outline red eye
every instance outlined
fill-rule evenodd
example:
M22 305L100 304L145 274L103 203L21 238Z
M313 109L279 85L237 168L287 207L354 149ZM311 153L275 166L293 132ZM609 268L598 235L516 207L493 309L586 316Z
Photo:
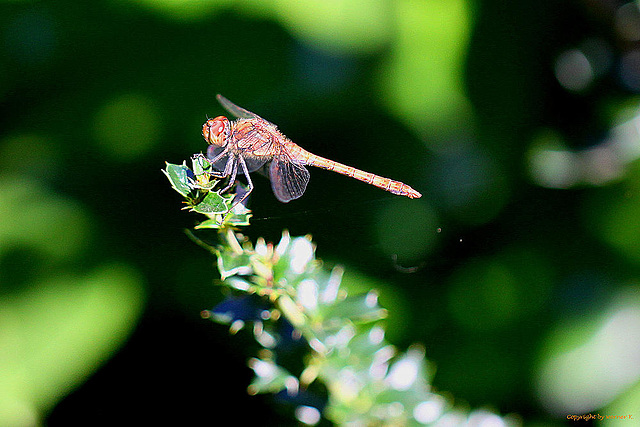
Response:
M213 144L218 144L218 145L222 143L227 131L229 122L227 118L223 116L219 116L213 119L208 119L206 123L203 125L202 134L204 138L208 143Z

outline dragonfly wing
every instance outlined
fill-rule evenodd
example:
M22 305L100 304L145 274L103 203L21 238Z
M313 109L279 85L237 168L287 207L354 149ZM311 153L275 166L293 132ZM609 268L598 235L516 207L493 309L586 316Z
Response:
M244 157L245 162L248 170L249 172L253 172L258 170L263 167L268 160L269 159L263 159Z
M301 164L294 162L289 159L283 159L275 157L272 162L269 169L269 173L273 192L278 200L285 203L298 198L302 196L305 191L310 178L308 170Z
M214 171L220 172L224 172L229 156L228 154L224 155L219 158L220 154L225 151L224 147L214 145L210 145L207 150L207 158L211 161L215 159L219 159L211 164Z
M238 106L218 93L217 98L220 104L229 112L238 118L251 119L255 119L266 120L262 118L256 114L249 111L243 108Z

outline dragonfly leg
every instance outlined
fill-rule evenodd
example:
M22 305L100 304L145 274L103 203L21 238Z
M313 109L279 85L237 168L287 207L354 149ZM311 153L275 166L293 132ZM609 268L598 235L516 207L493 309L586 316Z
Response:
M235 183L236 177L237 176L238 162L234 157L230 157L226 164L225 169L222 176L225 177L229 177L229 182L219 193L224 193L228 191ZM242 158L239 159L242 161Z
M213 164L215 163L224 157L224 156L229 154L229 150L228 149L224 149L223 151L212 159L207 155L208 158L210 163Z
M253 190L254 186L249 174L248 168L245 162L243 157L239 156L237 162L234 162L233 176L231 185L234 182L237 174L237 165L239 161L243 173L246 177L248 186L246 192L242 196L242 197L235 201L229 210L222 219L222 224L237 205L242 203L250 194Z
M240 164L242 168L242 171L245 176L247 180L248 188L247 186L247 191L241 198L238 202L233 205L238 204L243 202L250 194L253 191L254 187L253 183L250 177L249 171L245 161L244 158L240 157L239 160Z
M230 175L231 169L230 162L235 159L231 155L230 157L228 150L225 150L212 159L208 159L209 163L213 165L226 156L229 156L229 159L228 160L223 171L221 172L213 171L209 174L217 178L224 178Z

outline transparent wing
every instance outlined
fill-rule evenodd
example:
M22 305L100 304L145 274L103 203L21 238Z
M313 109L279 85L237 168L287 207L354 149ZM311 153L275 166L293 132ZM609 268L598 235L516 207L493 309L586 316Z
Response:
M256 171L265 165L265 163L270 159L263 159L257 158L245 157L244 160L246 165L249 172L253 172ZM214 171L219 172L224 172L226 166L230 156L226 154L222 156L216 161L212 163L212 167ZM211 161L217 158L224 150L224 148L212 145L208 147L207 154L207 158Z
M303 165L290 160L288 157L280 156L274 158L271 163L269 170L269 174L273 192L278 200L285 203L298 198L302 196L305 191L310 178L309 172Z
M221 153L225 151L225 148L220 146L210 145L207 150L207 158L211 161L218 158L218 160L212 163L212 169L218 172L223 172L228 161L229 155L227 154L219 158L218 157Z
M266 120L256 114L249 111L243 108L238 106L218 93L217 98L220 104L230 113L238 118L251 119L258 119L266 121Z
M259 169L264 166L268 159L264 159L250 158L244 157L245 163L249 172L253 172L258 170Z

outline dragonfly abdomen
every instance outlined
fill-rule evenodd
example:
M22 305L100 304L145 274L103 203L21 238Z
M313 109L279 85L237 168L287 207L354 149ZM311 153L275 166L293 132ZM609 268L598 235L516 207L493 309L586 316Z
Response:
M406 184L349 166L313 154L302 150L301 156L306 164L328 170L348 176L377 187L396 195L406 196L410 198L421 198L421 194Z

